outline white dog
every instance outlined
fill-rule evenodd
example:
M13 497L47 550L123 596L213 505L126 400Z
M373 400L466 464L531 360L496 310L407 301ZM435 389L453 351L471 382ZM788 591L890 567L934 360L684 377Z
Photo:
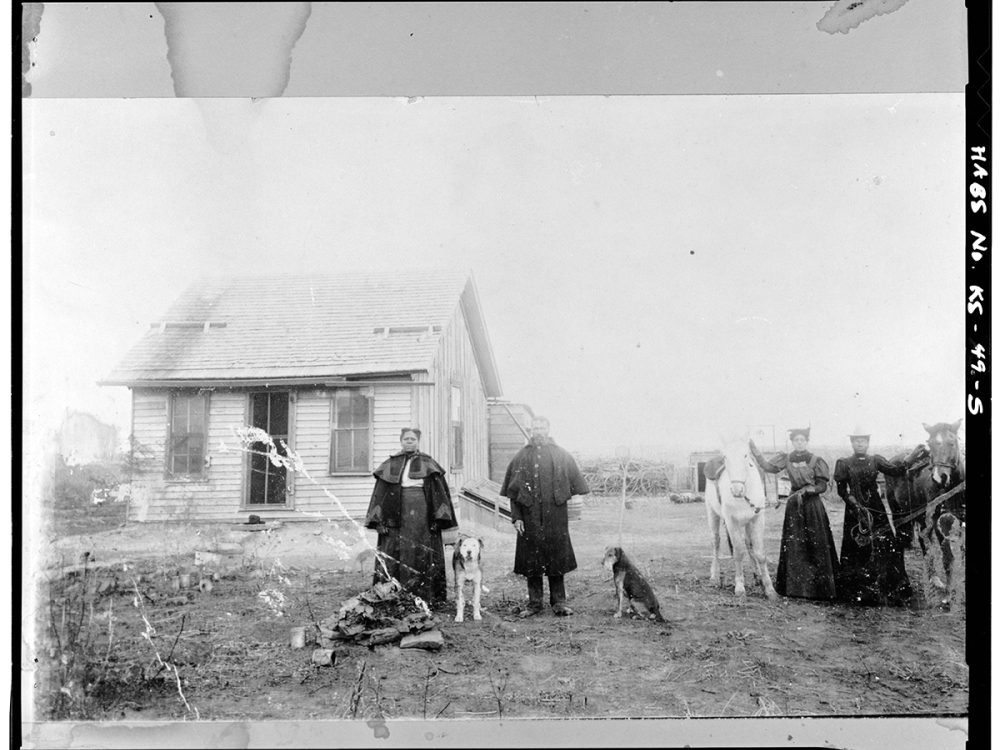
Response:
M485 590L488 594L488 589L482 585L482 577L481 556L483 545L482 539L465 536L459 538L455 546L453 556L453 569L455 578L456 604L456 611L455 622L463 622L465 602L464 593L464 586L467 581L473 581L473 620L482 620L480 607L481 593Z

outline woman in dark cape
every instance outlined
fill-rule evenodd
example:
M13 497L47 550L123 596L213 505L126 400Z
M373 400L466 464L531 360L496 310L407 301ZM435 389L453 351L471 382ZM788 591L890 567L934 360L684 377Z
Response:
M444 550L441 532L458 527L444 470L434 459L418 450L420 429L407 428L401 431L400 439L402 450L382 463L374 472L376 482L365 521L365 527L378 530L377 549L382 560L376 559L374 583L386 581L386 569L389 576L398 580L405 590L422 599L431 607L442 604L447 600L447 583Z
M878 472L891 476L904 476L908 465L921 455L921 446L899 463L892 463L879 455L867 456L870 435L858 427L850 437L854 455L837 460L834 473L837 492L845 502L844 528L841 549L838 594L844 600L853 604L902 606L910 602L913 591L904 567L903 540L895 531L890 509L880 495L877 480Z
M789 430L794 450L786 454L780 454L770 461L766 460L751 440L749 445L762 470L775 474L785 468L791 481L792 492L786 503L779 557L774 586L776 591L783 596L833 601L837 595L838 558L828 516L821 496L826 490L831 477L826 461L808 451L809 428Z

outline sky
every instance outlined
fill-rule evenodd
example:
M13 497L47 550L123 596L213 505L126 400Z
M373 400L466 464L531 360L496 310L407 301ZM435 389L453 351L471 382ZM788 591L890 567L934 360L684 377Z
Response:
M956 94L700 97L507 97L214 100L37 99L26 103L27 315L32 416L47 421L69 405L128 425L127 389L95 386L184 289L202 275L390 268L416 262L467 268L474 272L505 395L551 417L553 436L571 448L713 444L719 434L749 425L812 426L816 444L843 442L858 422L866 422L875 442L917 442L924 422L953 421L963 415L963 306L962 99Z
M922 441L922 422L954 421L964 414L963 197L964 13L942 0L927 0L866 22L846 35L816 31L825 6L813 3L455 4L305 4L275 76L256 75L226 43L249 37L242 5L238 24L206 14L168 23L153 4L47 4L33 51L32 98L24 101L25 412L36 435L54 428L67 408L88 410L128 431L128 390L95 386L187 286L202 275L398 267L415 261L468 268L475 276L505 395L549 416L558 442L580 452L705 448L750 425L781 438L786 428L811 424L814 444L847 445L846 435L861 423L879 446ZM214 65L215 77L179 76L181 50L187 70ZM266 98L173 98L222 92ZM183 50L175 29L188 22ZM215 42L192 45L195 31Z

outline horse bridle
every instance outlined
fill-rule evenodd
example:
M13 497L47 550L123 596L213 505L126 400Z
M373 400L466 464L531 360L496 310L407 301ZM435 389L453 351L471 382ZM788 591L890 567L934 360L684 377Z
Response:
M730 484L733 485L740 484L743 488L742 497L753 510L756 515L763 509L753 504L749 498L745 490L746 480L737 480L730 478ZM715 480L717 489L718 487L718 480ZM732 492L735 498L737 496L735 492ZM723 463L723 467L725 468L725 463ZM765 505L766 503L766 495L765 497ZM721 499L721 492L720 494L720 501Z

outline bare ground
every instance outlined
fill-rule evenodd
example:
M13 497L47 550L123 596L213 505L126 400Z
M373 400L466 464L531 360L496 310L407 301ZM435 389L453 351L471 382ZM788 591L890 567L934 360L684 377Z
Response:
M704 506L641 498L622 515L616 498L593 498L570 528L580 568L566 578L574 617L556 618L550 612L522 622L514 615L525 594L524 580L511 574L514 533L481 528L486 558L484 620L453 623L453 603L437 614L446 645L437 652L351 645L341 647L334 666L313 666L311 645L300 651L289 647L289 628L305 624L309 641L318 635L316 624L370 584L370 564L362 573L353 562L354 547L343 560L328 524L291 524L272 532L251 534L219 526L132 526L60 536L48 551L48 560L75 560L84 549L98 559L124 562L48 583L38 614L39 718L270 720L274 719L769 716L967 715L970 685L965 656L965 608L958 602L949 612L923 599L920 552L907 552L907 568L920 597L913 609L858 608L792 600L769 603L755 582L744 605L732 593L732 560L723 561L725 589L708 584L710 554ZM613 585L599 564L605 546L620 539L656 589L668 624L614 618ZM226 542L241 545L244 565L215 583L211 593L190 592L180 600L165 574L184 561L193 562L193 549ZM68 650L45 629L52 620L64 627L62 606L90 632L89 671L72 674L58 661ZM767 552L774 575L783 508L768 511ZM843 507L834 502L827 507L839 542ZM79 683L62 693L68 675ZM86 525L76 518L70 530L80 532ZM82 684L92 684L84 702ZM117 520L106 510L104 524Z

